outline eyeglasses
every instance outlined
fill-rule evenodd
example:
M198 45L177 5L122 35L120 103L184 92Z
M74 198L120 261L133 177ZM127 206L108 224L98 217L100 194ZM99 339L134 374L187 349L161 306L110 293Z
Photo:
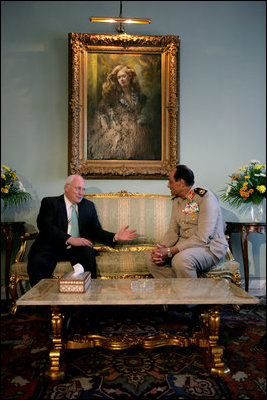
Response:
M78 186L74 186L70 184L69 186L71 186L75 189L74 190L78 192L79 190L79 192L82 191L80 192L85 193L85 188L83 187Z

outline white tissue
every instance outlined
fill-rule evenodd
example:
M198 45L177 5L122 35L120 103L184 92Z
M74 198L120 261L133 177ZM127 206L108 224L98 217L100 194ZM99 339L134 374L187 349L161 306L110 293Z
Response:
M83 266L79 263L75 264L73 267L74 271L73 275L77 275L83 273L84 271L84 270Z

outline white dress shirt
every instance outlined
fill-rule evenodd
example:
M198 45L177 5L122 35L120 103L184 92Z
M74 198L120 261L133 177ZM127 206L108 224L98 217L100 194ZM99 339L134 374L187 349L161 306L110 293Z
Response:
M68 223L68 226L67 233L71 235L71 222L72 208L72 204L64 194L64 199L66 207ZM78 215L78 207L76 203L76 207L77 217Z

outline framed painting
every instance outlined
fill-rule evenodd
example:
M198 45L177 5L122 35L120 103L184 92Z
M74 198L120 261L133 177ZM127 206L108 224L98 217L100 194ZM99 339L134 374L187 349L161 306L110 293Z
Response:
M179 36L139 36L123 34L119 35L112 35L77 33L69 33L69 160L69 174L79 174L86 178L106 178L167 179L170 171L178 162L179 146Z

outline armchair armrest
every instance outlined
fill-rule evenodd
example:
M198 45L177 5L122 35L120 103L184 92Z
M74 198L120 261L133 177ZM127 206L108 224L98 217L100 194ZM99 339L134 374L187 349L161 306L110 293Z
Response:
M36 238L38 234L38 232L34 231L36 232L26 233L24 235L20 236L20 246L15 258L14 262L17 263L22 262L25 255L28 243Z
M226 260L233 261L235 261L234 257L230 249L230 237L229 235L225 235L226 239L228 243L228 248L225 256Z
M225 259L231 261L235 261L235 260L231 251L229 247L228 247L225 257Z

